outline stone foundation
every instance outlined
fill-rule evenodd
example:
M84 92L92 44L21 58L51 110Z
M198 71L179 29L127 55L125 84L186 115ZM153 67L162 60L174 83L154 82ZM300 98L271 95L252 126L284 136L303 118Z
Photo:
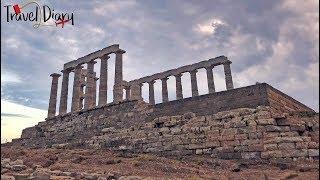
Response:
M319 115L304 105L266 84L259 84L242 88L179 100L156 105L152 105L139 100L130 101L98 107L94 109L67 114L48 119L33 127L28 128L23 131L21 138L7 144L31 147L45 147L68 148L76 147L85 148L105 148L118 151L161 154L165 156L170 155L178 156L187 155L209 155L214 158L227 159L263 160L308 158L319 159Z

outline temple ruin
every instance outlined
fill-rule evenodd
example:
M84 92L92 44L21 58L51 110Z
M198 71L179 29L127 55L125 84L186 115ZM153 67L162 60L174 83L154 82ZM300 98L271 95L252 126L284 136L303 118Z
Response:
M60 74L51 74L52 81L48 113L48 118L34 126L24 129L21 138L15 139L5 145L12 146L22 146L38 148L90 148L107 149L124 152L145 153L155 153L161 155L185 156L202 155L212 158L253 160L257 162L267 162L284 159L293 161L299 158L312 160L319 158L319 115L310 108L266 83L259 83L250 86L234 88L230 66L231 62L225 55L152 75L129 81L123 79L123 50L117 45L113 45L65 64L62 73L62 84L60 98L59 113L56 113L58 85ZM115 76L113 90L113 102L107 104L108 76L108 66L109 56L115 52ZM216 92L213 74L213 67L223 65L226 85L226 90ZM208 94L198 95L197 70L202 68L206 69L207 76ZM181 77L184 72L190 74L192 97L183 97ZM174 76L176 83L176 100L169 100L167 82L169 76ZM74 78L71 108L71 112L67 112L69 78L70 72L74 73ZM161 80L162 88L162 103L155 103L155 91L154 84L156 80ZM149 84L149 101L145 102L142 98L142 84ZM97 59L101 60L100 75L93 71ZM87 70L82 66L87 63ZM100 84L97 88L98 80Z
M183 99L182 87L181 77L183 73L190 73L192 97L199 96L197 81L197 70L205 67L207 75L208 93L215 93L215 87L213 73L213 68L216 66L223 65L225 76L226 89L229 90L234 89L230 65L231 61L224 56L214 58L194 64L183 66L178 68L133 80L128 82L123 80L123 55L126 51L119 48L119 45L115 44L73 61L66 63L63 70L59 110L59 115L67 114L67 107L69 79L69 74L73 71L74 76L71 111L72 112L91 109L97 106L96 101L96 94L97 80L100 79L100 83L98 97L98 106L102 106L107 104L108 64L110 54L115 53L115 75L113 91L113 103L118 103L127 100L142 100L142 94L141 90L143 83L148 83L149 87L149 103L155 105L154 86L155 80L161 80L162 84L162 103L169 102L167 84L168 77L174 76L176 81L176 100ZM56 114L56 109L58 82L60 74L54 73L51 74L52 80L48 112L48 118L53 118ZM99 58L101 62L100 71L100 75L98 79L94 70L94 65ZM83 64L87 64L87 69L83 69ZM122 97L125 89L125 99Z

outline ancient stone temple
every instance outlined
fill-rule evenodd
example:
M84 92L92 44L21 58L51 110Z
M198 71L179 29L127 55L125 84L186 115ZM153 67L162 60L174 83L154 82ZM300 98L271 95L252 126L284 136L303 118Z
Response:
M74 77L71 112L90 109L107 104L107 100L108 62L110 54L115 53L115 77L113 91L113 103L117 103L130 100L142 100L141 88L144 82L149 85L149 103L153 105L155 104L154 90L154 84L156 80L161 80L162 84L162 102L169 102L168 96L167 81L169 76L174 76L176 80L176 100L183 99L181 77L183 73L189 73L191 78L192 96L193 97L199 96L197 82L197 73L198 69L205 68L207 73L208 93L215 93L215 87L212 69L216 66L223 65L225 74L226 89L229 90L233 89L233 84L230 65L232 63L226 57L222 56L204 61L198 63L159 73L149 76L127 82L123 80L122 72L123 60L122 55L126 51L119 49L119 45L113 45L93 53L74 61L69 62L64 65L61 91L59 111L59 115L63 115L67 113L68 88L69 84L69 74L73 71ZM50 75L52 78L52 82L48 112L48 118L56 117L56 107L57 97L58 79L61 74L54 73ZM100 75L98 79L93 70L97 59L100 59L101 63L100 70ZM100 77L99 96L98 105L96 103L96 82ZM87 69L83 69L83 64L87 64ZM125 90L125 100L123 97L123 93Z
M105 148L117 151L124 151L156 153L162 155L209 155L214 158L231 159L253 159L268 160L276 158L319 158L319 130L318 113L289 96L265 83L261 83L245 87L234 88L231 70L231 62L225 55L133 80L123 80L123 55L126 51L120 49L118 45L112 45L65 64L62 73L61 91L60 95L59 112L56 112L60 74L56 73L51 74L52 81L47 119L36 126L24 129L21 138L13 140L9 145L13 145L33 147L46 147L69 148L75 147L88 148ZM216 92L214 80L214 68L221 65L224 69L226 90ZM199 95L197 77L197 70L206 69L208 93L204 95ZM108 87L108 63L111 53L115 53L115 70L114 87ZM190 76L192 97L184 98L182 91L184 86L181 80L182 75ZM176 100L169 100L167 83L168 77L175 77ZM68 96L69 78L70 73L74 73L71 108L71 112L67 112ZM161 81L162 102L155 104L155 81ZM148 84L149 90L148 102L143 101L141 88L144 84ZM107 103L107 88L113 88L113 102ZM96 61L101 61L100 75L93 71Z

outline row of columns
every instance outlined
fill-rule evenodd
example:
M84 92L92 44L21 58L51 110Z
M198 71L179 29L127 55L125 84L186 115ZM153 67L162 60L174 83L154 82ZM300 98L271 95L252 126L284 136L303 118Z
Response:
M126 99L130 99L130 89L131 91L131 99L141 99L141 88L142 84L138 84L140 85L132 85L132 87L126 87L126 95L127 95ZM215 91L215 87L213 74L213 70L214 66L207 66L209 67L205 67L207 76L207 80L208 88L209 93L214 93ZM192 97L199 96L196 73L197 75L198 70L196 69L193 70L188 72L190 73L191 85ZM222 65L224 65L224 69L226 85L226 89L228 90L233 89L233 83L231 73L230 63L226 63ZM176 86L176 100L183 99L182 87L182 83L181 80L182 74L177 74L173 76L175 76ZM168 92L167 83L168 77L164 77L166 78L161 78L162 90L162 102L167 102L169 101L168 96ZM154 87L155 80L151 80L153 81L147 82L149 86L149 103L151 104L155 104ZM136 86L140 86L137 89Z
M101 106L107 104L108 74L108 59L111 57L107 54L100 57L101 62L100 71L100 76L101 77L97 78L94 71L94 64L97 62L94 60L87 62L87 69L83 69L82 63L73 68L67 69L62 70L62 83L60 97L59 114L61 115L67 113L68 98L69 78L70 73L74 71L74 80L73 84L71 110L72 112L81 110L82 108L86 109L90 109L96 106L96 92L97 80L100 79L99 92L99 96L98 105ZM119 102L123 100L123 75L122 70L123 61L122 56L125 51L123 50L119 50L115 52L115 75L113 91L113 99L115 103ZM48 117L54 117L56 113L57 92L58 88L58 81L60 74L55 73L51 74L52 80L48 112ZM85 71L85 77L83 75ZM85 87L85 93L83 92Z
M98 106L102 106L107 104L107 99L108 59L111 58L107 55L103 55L100 59L101 60L100 73L100 77L96 78L94 71L94 64L97 63L93 60L87 63L85 89L85 93L83 96L83 82L82 73L84 70L81 64L77 65L74 69L64 69L62 72L63 75L60 100L59 114L63 114L67 113L69 77L70 72L74 72L74 77L73 92L71 108L72 112L81 110L83 107L83 98L84 100L84 109L89 109L96 106L96 88L97 80L100 79ZM119 50L113 53L116 53L115 68L115 75L113 91L113 102L117 103L123 101L123 88L126 92L126 100L142 99L142 84L133 84L133 85L124 87L123 80L123 74L122 70L123 63L122 54L126 52L123 50ZM53 73L55 74L51 74L52 81L48 113L48 117L54 117L56 113L56 105L59 74ZM226 85L227 90L233 89L233 84L230 66L231 62L223 63ZM205 67L207 76L208 89L209 93L215 93L215 88L214 79L212 69L213 71L214 66ZM199 95L196 75L199 70L195 69L190 71L189 70L191 82L192 98ZM176 86L176 100L183 99L182 86L181 78L182 74L175 74ZM162 85L162 102L169 102L167 83L168 77L166 77L161 79ZM155 79L147 83L149 84L149 104L155 104L154 87Z

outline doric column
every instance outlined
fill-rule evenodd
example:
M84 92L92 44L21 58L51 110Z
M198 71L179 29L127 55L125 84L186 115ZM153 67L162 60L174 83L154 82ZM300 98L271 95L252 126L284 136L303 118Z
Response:
M66 69L61 71L63 74L62 85L61 89L60 100L59 113L60 115L65 114L66 114L67 110L68 91L69 81L69 75L71 71L70 69Z
M79 93L79 110L83 109L84 108L85 94L86 82L87 73L87 69L81 69L81 75L79 81L80 86Z
M104 55L106 56L101 57L100 76L99 94L99 98L98 105L101 106L107 104L107 89L108 71L108 61L107 61L110 57L108 55Z
M191 83L192 97L198 96L199 95L198 93L197 78L196 76L197 70L192 70L191 72L190 70Z
M113 93L113 100L114 102L118 102L122 101L123 97L123 69L122 65L123 63L122 54L126 52L123 50L119 50L114 53L116 53L115 68L115 79Z
M169 101L168 97L168 93L167 84L168 77L163 78L161 79L162 83L162 102L168 102Z
M151 104L155 104L154 88L154 85L155 81L153 80L149 82L148 81L149 89L149 103Z
M74 112L74 111L78 111L80 107L79 108L80 102L80 96L81 84L80 79L81 81L81 74L83 66L79 65L75 67L74 74L73 92L72 101L71 111Z
M85 102L84 107L85 109L89 109L93 107L94 107L94 102L93 98L94 94L93 92L94 88L94 77L95 79L94 72L94 67L95 61L91 61L87 63L87 76L86 85L85 98Z
M55 73L54 73L50 75L52 77L52 81L50 95L49 103L48 114L48 118L54 117L56 113L56 106L57 98L58 82L58 78L62 75Z
M125 88L126 96L126 100L130 100L130 86L126 86Z
M94 77L94 83L93 90L93 105L95 108L96 104L96 92L97 82L99 79L100 78ZM97 74L95 73L94 73L94 76Z
M225 80L226 82L226 89L229 90L234 88L233 86L233 82L232 77L230 64L232 63L230 62L222 64L224 65Z
M182 88L181 78L182 74L177 74L176 76L175 74L176 84L176 97L177 101L179 99L183 99L183 95Z
M213 70L213 66L208 66L210 67L206 67L207 77L208 89L209 93L214 93L215 91L215 87L213 75L212 68Z

